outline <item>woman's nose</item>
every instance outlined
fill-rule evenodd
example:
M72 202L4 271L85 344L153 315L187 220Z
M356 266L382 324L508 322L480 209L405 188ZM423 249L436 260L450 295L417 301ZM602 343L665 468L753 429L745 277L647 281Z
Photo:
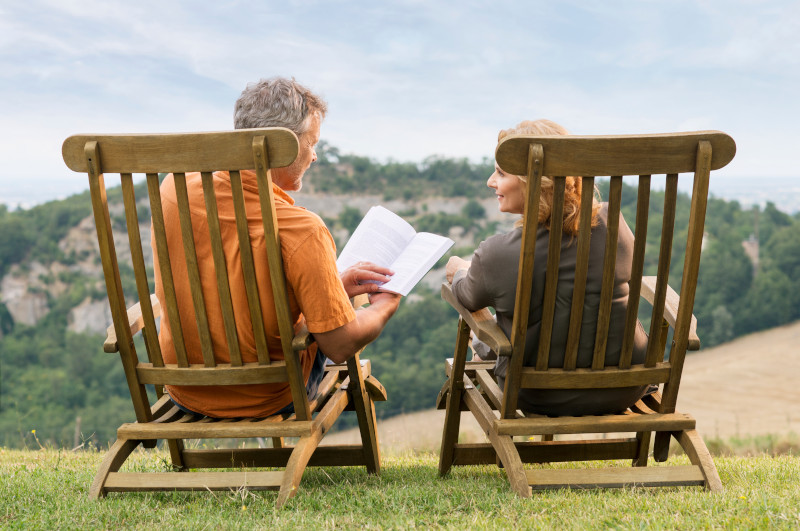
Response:
M487 182L487 186L491 188L495 188L496 186L494 182L495 173L492 173L488 179Z

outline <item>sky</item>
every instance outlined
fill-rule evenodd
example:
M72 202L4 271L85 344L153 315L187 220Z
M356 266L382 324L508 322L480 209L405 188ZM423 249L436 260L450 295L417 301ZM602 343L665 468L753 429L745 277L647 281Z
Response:
M327 99L330 112L322 127L322 139L343 151L379 160L422 161L431 154L480 160L493 154L498 131L526 119L551 118L576 134L624 134L716 129L729 133L738 142L735 160L712 177L712 191L781 201L795 192L800 210L800 180L795 151L800 143L800 2L787 0L635 0L353 1L55 0L0 0L0 203L26 207L88 189L86 176L69 171L61 160L61 143L70 134L207 131L232 129L232 105L248 82L277 75L295 78Z

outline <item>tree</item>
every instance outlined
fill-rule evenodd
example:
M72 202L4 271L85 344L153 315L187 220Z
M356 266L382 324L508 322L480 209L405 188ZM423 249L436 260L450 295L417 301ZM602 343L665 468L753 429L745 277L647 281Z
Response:
M356 208L345 206L339 215L338 219L340 224L350 233L352 233L358 225L363 217L361 211Z
M476 200L471 198L468 201L463 208L462 211L463 216L471 220L477 220L485 218L486 212L482 205Z
M703 346L712 346L729 341L734 338L734 322L733 317L724 305L719 305L711 313L711 322L710 326L703 327L707 332L701 339Z

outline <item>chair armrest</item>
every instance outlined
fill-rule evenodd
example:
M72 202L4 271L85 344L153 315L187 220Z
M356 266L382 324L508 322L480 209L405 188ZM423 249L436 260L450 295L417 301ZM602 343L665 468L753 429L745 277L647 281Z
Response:
M127 315L131 336L133 336L144 328L144 323L140 303L136 303L127 310ZM119 348L117 339L116 331L113 324L107 328L107 336L103 346L104 352L111 353L118 352ZM150 299L155 319L161 316L161 311L160 304L154 293L150 295Z
M314 338L305 325L304 324L295 336L292 341L292 347L293 351L298 352L306 349L314 342Z
M671 286L667 285L667 291L665 299L664 318L674 330L676 325L677 315L680 299L678 295ZM642 276L642 283L641 296L652 305L654 305L657 277L653 276ZM700 346L700 341L696 331L697 327L697 318L692 314L690 325L687 350L699 350Z
M443 283L441 291L442 298L452 306L459 314L473 332L476 337L488 345L499 356L510 356L512 351L510 342L487 308L484 308L474 312L467 310L458 300L452 290L452 285L448 283Z

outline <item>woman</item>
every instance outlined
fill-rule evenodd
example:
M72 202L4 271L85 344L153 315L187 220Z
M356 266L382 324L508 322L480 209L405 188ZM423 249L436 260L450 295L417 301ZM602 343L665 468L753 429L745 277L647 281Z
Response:
M470 262L452 256L447 265L447 276L459 301L470 311L489 306L495 308L498 324L507 336L511 335L523 224L520 219L512 231L494 236L481 243ZM575 275L582 183L580 178L566 177L566 183L563 228L554 323L549 358L549 367L563 367ZM520 389L518 407L527 412L551 415L587 415L619 412L634 404L645 392L645 386L607 389L563 390ZM607 205L593 198L591 243L577 366L591 367L599 306L608 212ZM524 360L525 367L535 365L540 333L545 282L545 274L553 198L553 180L543 176L536 243L532 296ZM605 357L605 365L616 365L619 361L622 345L631 271L634 236L622 217L620 222L610 326ZM495 191L501 213L524 214L526 177L508 174L497 167L486 184ZM563 127L549 120L523 121L516 128L500 131L498 141L511 134L568 135ZM642 363L646 354L647 336L638 321L634 339L633 364ZM508 356L497 359L495 374L499 384L503 387L509 360Z

